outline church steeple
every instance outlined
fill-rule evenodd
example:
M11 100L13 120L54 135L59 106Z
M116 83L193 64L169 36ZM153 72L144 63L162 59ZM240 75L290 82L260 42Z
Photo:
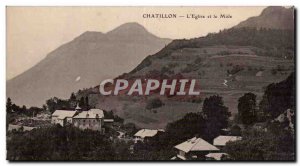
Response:
M77 103L77 105L75 109L75 111L82 111L82 108L78 106L80 105Z

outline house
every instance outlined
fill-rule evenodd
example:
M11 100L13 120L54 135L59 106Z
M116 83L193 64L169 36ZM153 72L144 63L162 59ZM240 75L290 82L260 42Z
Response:
M8 127L7 131L13 131L14 130L18 131L23 128L22 127L21 125L17 125L9 124Z
M155 130L153 129L142 129L138 131L134 136L134 142L137 143L138 141L142 141L143 142L148 141L152 139L152 140L156 139L158 135L164 132L164 130L160 129Z
M54 124L59 124L64 127L67 123L72 124L72 125L81 129L89 129L104 132L104 123L108 126L113 124L114 120L112 119L104 119L104 114L103 110L97 109L91 109L87 111L82 111L82 110L78 105L75 109L75 111L71 110L56 110L52 115L51 123Z
M213 140L213 145L221 149L227 144L225 143L237 141L242 139L242 137L238 136L225 136L221 135L217 137Z
M73 116L77 113L77 111L71 110L57 110L52 114L51 123L54 124L60 124L61 126L65 126L67 123L72 124L72 120Z
M104 132L104 127L103 129L104 123L104 114L103 110L97 109L89 109L91 110L81 112L77 115L73 117L73 125L81 129L88 129L95 130L99 131Z
M206 160L220 160L224 157L229 155L226 153L210 153L206 155L205 154Z
M35 127L23 126L23 131L30 131L37 128L38 127Z
M175 159L176 158L180 160L190 160L194 159L195 160L200 159L205 160L205 155L206 155L213 152L218 152L219 150L218 148L204 140L200 138L195 137L175 146L175 149L178 150L178 154L174 157L171 159Z

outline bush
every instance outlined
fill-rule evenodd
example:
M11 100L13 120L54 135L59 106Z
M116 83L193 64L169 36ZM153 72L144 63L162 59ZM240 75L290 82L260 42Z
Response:
M242 134L241 129L238 125L233 125L230 129L230 134L234 136L241 136L241 132Z
M149 109L158 108L164 105L164 103L158 98L154 98L147 101L146 109Z

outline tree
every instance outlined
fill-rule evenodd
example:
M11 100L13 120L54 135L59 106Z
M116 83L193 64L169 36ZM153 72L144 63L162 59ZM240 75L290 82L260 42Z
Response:
M70 106L71 108L75 108L77 103L77 100L75 95L74 92L72 92L69 100Z
M68 109L72 109L70 105L70 104L69 100L63 100L56 97L54 97L52 98L47 100L46 103L47 107L49 112L52 113L56 110L61 109L63 110Z
M256 114L256 95L252 93L246 93L241 97L239 98L238 103L238 115L239 119L243 124L248 125L249 125L255 122L256 120L257 115Z
M293 123L295 117L292 116L290 120L286 118L282 121L276 120L277 116L281 114L283 115L287 113L286 111L290 110L292 113L295 108L295 76L293 72L287 79L281 82L274 84L270 84L267 88L260 104L261 111L268 115L269 121L264 122L266 127L262 127L258 128L249 126L248 129L243 132L243 139L239 141L233 142L229 142L225 147L225 152L229 154L230 158L234 160L295 160L295 143L294 127L290 127L290 121ZM239 106L243 110L251 110L254 104L255 95L249 94L244 96L238 100L246 106Z
M241 128L237 125L233 125L232 127L231 125L230 131L230 135L235 136L241 136Z
M203 116L202 114L198 113L187 113L183 118L168 124L166 128L166 133L163 144L173 146L181 142L196 136L206 139L208 135L205 134L205 130L207 121Z
M20 110L21 110L21 113L31 116L33 116L28 114L30 114L27 110L26 106L24 104Z
M133 136L138 130L135 124L133 123L127 123L122 126L122 127L126 132L129 136Z
M12 104L13 106L11 99L9 98L7 98L6 107L6 127L8 127L9 123L13 122L15 119L13 114L11 114L13 109L12 108Z
M225 152L229 154L230 159L235 160L267 160L295 160L295 141L294 136L291 131L286 129L283 124L277 123L273 123L269 124L267 130L261 129L252 129L248 131L243 135L243 139L239 141L231 142L227 143L224 149Z
M6 112L9 113L13 112L12 111L12 102L10 98L7 98L6 108Z
M220 134L221 130L221 129L229 127L228 126L228 124L229 118L231 114L228 110L229 109L225 106L224 105L222 97L218 96L219 95L215 95L205 99L204 101L202 110L204 115L206 119L206 134L208 138L208 140L211 140Z
M46 111L47 109L47 107L44 103L42 107L43 111Z
M104 109L104 117L107 119L113 119L114 118L114 114L112 110L110 111L105 111Z
M270 117L271 118L275 118L281 114L287 109L291 109L295 110L295 94L296 90L295 85L295 74L293 71L287 79L282 81L278 83L273 83L267 86L267 87L264 94L262 99L259 105L260 110Z
M28 116L35 116L43 111L43 109L42 108L34 107L30 107L27 112L28 112Z
M71 101L75 101L76 100L76 96L75 96L74 92L72 92L70 98Z
M84 97L81 97L79 102L79 106L82 107L86 106L85 105L85 102Z
M89 107L89 99L87 95L85 98L85 105L88 110Z

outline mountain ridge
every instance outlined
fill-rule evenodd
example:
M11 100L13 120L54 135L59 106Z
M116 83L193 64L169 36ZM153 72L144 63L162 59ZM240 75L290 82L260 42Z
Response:
M220 95L223 99L225 104L233 115L237 113L238 98L251 91L256 94L259 101L261 99L265 88L268 84L281 81L287 77L287 75L295 70L294 65L295 49L294 40L294 33L293 29L282 29L278 24L279 28L243 27L233 27L229 29L222 30L218 33L211 33L205 36L191 39L178 39L174 40L158 52L146 57L132 70L128 73L123 74L118 77L126 80L145 79L172 79L176 78L195 79L200 85L201 89L199 98L180 98L180 96L161 96L155 93L150 96L153 98L159 98L164 104L163 106L150 110L145 107L150 100L142 96L102 96L96 93L100 89L96 87L83 92L80 96L88 95L92 106L106 110L114 110L116 114L123 118L128 122L132 122L143 128L164 128L167 122L176 120L189 112L201 112L202 102L207 97L214 95ZM270 7L263 11L269 16ZM277 16L273 14L276 20Z
M294 9L293 7L289 8L287 8L279 6L272 6L265 8L259 16L251 17L246 20L239 23L238 25L234 26L235 28L248 27L262 28L279 29L294 29Z
M122 27L118 31L124 33L135 34L130 36L130 38L126 38L127 34L111 35L111 33L106 33L91 31L87 31L70 41L60 46L56 49L47 54L47 56L37 64L21 74L7 81L7 97L9 97L17 104L31 106L40 106L48 99L52 97L68 98L71 92L74 92L80 89L93 86L96 84L100 83L101 80L115 77L121 73L132 70L136 63L140 61L149 54L153 54L158 51L171 41L170 39L160 38L153 35L146 30L141 33L132 33L136 31L136 26L131 31L130 24L128 24L125 31ZM118 37L125 37L122 40Z

